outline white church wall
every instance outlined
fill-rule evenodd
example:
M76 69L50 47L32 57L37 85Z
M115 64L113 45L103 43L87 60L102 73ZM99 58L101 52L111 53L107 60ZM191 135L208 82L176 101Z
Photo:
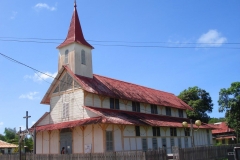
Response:
M43 154L49 154L50 148L49 143L50 145L50 136L48 132L49 131L43 131L43 142L42 140L43 144Z
M122 143L121 136L122 138L121 131L118 127L119 126L114 125L113 132L114 143L114 147L115 151L121 151L122 149Z
M84 118L83 116L84 110L82 106L83 106L83 101L84 93L82 89L79 89L74 92L63 93L62 95L55 96L51 98L50 107L51 107L50 118L50 123L59 123L59 122L75 120ZM67 118L63 118L63 107L64 103L69 103L69 115Z
M82 129L81 131L80 127L75 127L73 130L73 151L71 152L76 153L82 153L83 151L83 138Z
M87 153L86 147L87 145L91 145L92 146L93 145L92 140L92 126L91 125L87 125L84 131L84 153Z
M103 143L103 133L102 128L98 125L94 125L94 152L99 153L104 152L103 145L104 141Z
M59 131L57 130L53 130L55 131L51 131L50 136L50 153L53 154L59 154L60 150L59 143Z
M43 153L42 150L43 148L42 144L43 138L42 140L43 134L42 136L43 132L38 132L36 138L36 154L42 154Z
M43 117L45 118L41 120L37 125L38 126L49 124L50 120L50 115L49 114L45 117Z

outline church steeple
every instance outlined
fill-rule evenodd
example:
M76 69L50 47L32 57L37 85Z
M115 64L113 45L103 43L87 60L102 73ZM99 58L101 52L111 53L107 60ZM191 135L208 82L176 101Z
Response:
M86 46L92 49L95 47L93 47L85 40L80 23L78 15L76 1L74 3L74 9L70 25L67 36L64 42L60 44L57 48L61 48L67 45L75 42Z
M61 69L63 65L69 66L67 67L70 68L74 74L83 76L91 78L93 77L92 64L92 51L93 47L85 40L80 23L77 11L77 10L76 0L74 3L74 9L70 25L67 36L64 42L62 43L57 47L59 50L58 70L62 70Z

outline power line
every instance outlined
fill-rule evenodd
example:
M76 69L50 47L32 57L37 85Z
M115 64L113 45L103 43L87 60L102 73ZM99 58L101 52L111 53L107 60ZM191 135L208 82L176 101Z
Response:
M155 45L136 45L118 44L110 44L97 43L91 45L99 46L118 47L122 47L141 48L164 48L183 49L197 49L199 48L208 49L212 48L217 49L240 49L240 47L229 47L211 46L181 46ZM46 44L60 44L60 42L52 41L38 41L41 40L58 40L56 39L47 39L29 38L21 38L26 40L16 39L0 39L0 41L19 42L37 43ZM131 43L163 43L167 44L184 45L189 44L208 45L213 45L222 44L220 43L182 43L164 42L133 42L115 41L99 41L91 40L94 42L112 42ZM240 43L222 43L225 44L240 44ZM30 40L27 40L28 39Z
M153 42L145 41L120 41L114 40L116 41L112 40L88 40L86 41L97 42L112 42L116 43L114 42L127 43L162 43L169 44L167 43L172 44L240 44L240 43L235 42L229 43L201 43L185 42L180 42L182 43L176 42L168 42L152 41ZM15 39L26 39L41 40L63 40L65 39L56 38L52 39L54 38L28 38L12 37L0 37L0 38Z

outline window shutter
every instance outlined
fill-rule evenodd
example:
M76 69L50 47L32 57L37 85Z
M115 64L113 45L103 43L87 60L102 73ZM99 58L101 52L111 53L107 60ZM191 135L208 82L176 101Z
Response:
M152 138L152 145L154 150L157 150L158 148L157 138Z
M140 112L140 103L138 102L136 102L136 111L139 112Z
M135 130L136 136L140 136L140 127L139 126L135 126Z
M134 102L132 102L132 111L136 111L136 103Z
M170 139L171 143L171 147L174 146L175 146L174 138L172 138Z
M181 148L182 148L181 138L178 138L178 147Z
M142 149L143 151L147 151L148 148L147 143L147 139L146 138L142 138Z
M162 138L162 143L163 147L167 148L165 147L167 147L166 138Z
M70 117L69 116L69 103L64 103L66 104L65 108L66 114L66 118Z
M188 138L186 136L184 139L185 148L188 148Z
M81 52L81 63L85 65L86 65L86 61L85 52L83 49Z
M106 151L113 151L113 138L112 133L113 135L112 131L106 131Z
M63 104L62 117L62 118L66 118L66 107L64 102Z
M157 136L161 136L160 131L160 127L157 127Z
M115 99L115 109L119 109L119 99Z
M110 109L114 109L114 99L112 98L110 98Z

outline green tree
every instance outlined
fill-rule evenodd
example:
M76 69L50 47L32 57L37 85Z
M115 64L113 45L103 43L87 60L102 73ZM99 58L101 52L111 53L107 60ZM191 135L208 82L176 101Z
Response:
M5 141L5 136L1 134L0 135L0 140Z
M5 128L4 135L5 133L5 140L9 143L18 144L18 137L16 133L16 129L15 128L11 129L13 128Z
M211 123L224 122L226 121L226 118L222 117L218 118L209 118L211 119L207 122L210 124Z
M213 106L212 100L209 94L209 93L202 89L196 86L194 87L190 87L187 89L181 92L178 97L194 109L191 111L187 110L187 114L188 118L190 118L194 120L201 120L201 121L206 123L208 122L210 118L207 114L212 112Z
M219 106L219 112L223 112L226 111L225 115L227 123L230 127L234 129L238 136L240 133L240 82L235 82L231 84L230 88L224 89L226 88L221 89L219 93L219 98L218 102Z

